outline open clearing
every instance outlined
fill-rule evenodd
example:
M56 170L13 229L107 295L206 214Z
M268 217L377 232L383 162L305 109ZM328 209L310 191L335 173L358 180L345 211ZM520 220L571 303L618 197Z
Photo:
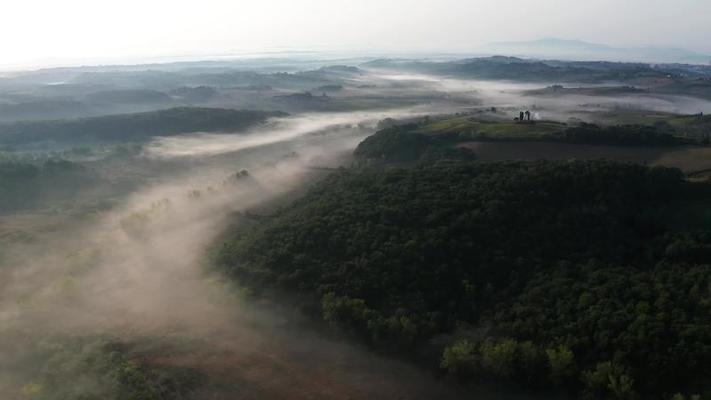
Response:
M687 173L711 169L711 147L682 147L674 148L614 146L606 145L587 145L530 141L532 142L524 142L467 142L459 146L473 150L479 160L486 161L513 160L529 160L606 159L624 162L631 162L649 165L657 165L678 168Z

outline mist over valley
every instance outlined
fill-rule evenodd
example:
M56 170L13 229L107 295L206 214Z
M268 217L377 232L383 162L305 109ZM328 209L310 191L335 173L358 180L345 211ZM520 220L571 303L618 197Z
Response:
M394 5L320 5L325 13L317 25L305 12L314 4L282 4L265 14L246 1L241 14L221 2L213 12L180 3L159 12L152 3L134 18L134 30L114 40L110 30L86 20L111 55L96 47L84 57L117 62L48 62L35 68L5 67L0 75L0 399L76 400L363 399L616 399L702 400L711 398L711 71L701 41L688 41L689 50L680 49L683 21L665 38L644 28L660 45L648 46L622 41L609 45L570 39L511 40L500 32L538 26L534 14L552 30L566 28L572 38L587 31L564 24L602 14L598 5L537 5L534 11L520 1L495 18L491 7L477 1L481 28L499 32L486 42L477 27L464 28L455 10L470 14L472 5L423 1L393 10ZM204 37L221 44L232 30L253 38L286 37L280 24L291 27L295 47L316 31L321 38L373 47L368 51L332 47L331 51L262 48L206 57L211 49ZM20 46L8 47L6 65L32 64L59 55L28 33ZM171 55L155 50L160 34L137 36L149 19L175 37ZM685 0L658 21L686 12L688 31L700 26ZM60 46L69 58L94 42L83 32L86 42ZM422 42L412 48L390 34L395 27ZM600 35L622 37L627 26L616 20ZM202 34L179 36L176 20ZM438 21L445 10L452 19L449 34ZM217 9L230 10L235 24L228 25ZM136 54L121 53L116 45L125 41ZM132 56L161 60L164 56L174 61L134 62ZM651 19L653 5L637 11ZM284 21L302 21L300 30Z

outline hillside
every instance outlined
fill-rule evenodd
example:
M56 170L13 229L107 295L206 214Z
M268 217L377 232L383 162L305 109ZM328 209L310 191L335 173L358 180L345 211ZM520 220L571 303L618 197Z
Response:
M49 159L39 163L0 160L0 216L8 211L13 211L46 205L51 205L56 207L64 201L71 198L77 191L96 185L98 178L97 174L80 164L60 159Z
M477 58L443 62L416 61L404 60L378 60L364 64L366 67L384 69L399 69L431 74L476 79L485 79L522 81L537 82L590 82L613 81L622 82L635 79L646 78L665 78L667 74L665 70L653 68L647 64L635 63L589 62L550 61L531 60L514 57L495 56L491 57Z
M491 43L483 47L482 50L490 53L499 54L524 55L530 57L552 59L575 60L598 60L621 61L633 61L655 63L669 62L674 63L685 63L706 65L711 56L682 48L668 47L615 47L607 45L576 40L570 40L555 38L546 38L537 40L514 42L499 42Z
M711 389L706 378L711 372L710 266L708 260L711 237L706 233L672 231L668 224L680 201L709 200L709 185L686 183L678 170L599 161L558 162L443 162L403 168L341 170L318 185L305 197L249 233L238 234L224 244L218 260L229 275L258 293L283 292L300 295L319 317L382 350L420 359L461 378L504 381L549 392L564 391L599 398L669 399L676 393L708 393Z
M209 108L195 108L183 107L149 112L74 119L0 124L0 145L20 145L38 142L76 143L89 142L114 141L143 141L155 136L167 136L193 132L235 131L242 130L266 121L269 117L284 116L282 112L274 112Z
M553 85L542 89L528 90L524 92L525 95L534 96L554 96L572 95L595 96L617 96L621 95L646 93L646 90L631 86L607 86L585 87L565 87L561 85Z
M699 146L708 142L708 136L705 132L706 121L695 116L673 116L645 121L640 118L639 122L654 122L653 125L634 124L614 125L599 125L579 122L571 125L554 121L509 121L480 119L475 116L465 114L434 117L382 129L359 144L354 153L356 159L369 163L412 162L446 158L453 159L473 159L478 155L467 150L474 144L486 142L507 143L527 143L540 142L567 145L613 146L640 150L651 148L668 150L684 146ZM561 158L566 155L562 148Z
M366 62L363 67L378 70L405 71L431 75L463 79L492 80L505 80L519 82L572 83L582 83L589 84L638 86L651 93L674 94L704 98L711 98L711 67L706 66L678 64L656 64L595 61L570 61L527 59L514 57L495 56L441 62L400 59L383 59Z

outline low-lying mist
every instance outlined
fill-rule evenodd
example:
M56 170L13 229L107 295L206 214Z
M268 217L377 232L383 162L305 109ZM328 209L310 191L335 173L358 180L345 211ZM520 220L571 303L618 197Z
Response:
M316 136L320 138L337 135L341 141L349 137L351 140L338 146L341 152L354 147L353 142L361 139L376 126L377 122L385 118L401 118L427 114L428 109L418 108L405 110L375 111L371 112L325 113L302 114L294 117L273 119L267 127L263 127L241 134L212 134L202 133L172 137L166 137L158 138L147 146L145 151L147 156L160 158L193 156L194 157L213 156L219 154L230 153L251 148ZM330 154L330 147L323 150L323 154ZM353 135L350 131L360 131L361 135Z
M592 113L624 109L688 113L711 110L710 101L681 96L641 94L618 96L567 95L556 97L526 94L545 85L514 82L480 81L368 71L336 97L341 100L365 97L387 103L391 99L415 99L409 107L346 112L312 112L276 119L243 133L202 133L156 138L144 145L139 153L110 163L112 176L140 175L141 180L120 196L115 206L75 220L46 213L15 215L0 220L22 225L26 219L41 220L42 230L33 240L17 240L0 258L0 354L12 355L0 359L0 398L27 398L42 392L39 375L46 361L31 349L52 347L50 338L112 337L122 342L163 349L159 357L152 353L145 362L161 365L195 368L210 378L212 392L197 391L192 399L274 398L396 398L421 399L462 397L455 385L445 385L432 376L397 361L385 359L348 344L328 339L308 328L291 323L294 317L278 307L245 301L245 292L212 268L209 255L228 228L274 212L277 202L295 197L331 169L350 164L352 150L386 118L405 119L427 115L486 109L493 118L511 120L521 109L532 109L535 119L597 118ZM503 398L499 395L481 393L481 398ZM100 164L108 161L96 158L90 162Z
M637 94L623 94L618 96L570 94L551 96L529 93L535 90L558 84L559 82L539 83L463 79L412 73L395 73L387 71L372 70L368 79L372 82L379 82L381 90L389 86L405 93L416 93L421 96L428 92L432 93L447 94L443 102L457 102L464 106L472 106L495 107L509 111L524 109L536 110L540 118L564 121L572 117L582 117L589 120L595 120L591 113L614 110L645 110L659 112L686 114L711 113L711 101L689 96L641 92ZM565 88L595 88L627 85L618 82L593 83L566 83ZM516 114L512 111L511 118Z
M283 312L243 302L240 290L210 269L208 251L222 232L248 210L270 213L269 202L305 188L327 169L348 163L350 152L359 141L374 131L377 121L385 116L415 116L418 111L403 110L393 112L311 115L280 119L245 135L197 134L183 137L158 139L148 145L140 157L155 163L169 162L173 170L161 174L138 190L128 194L121 205L86 222L65 224L42 236L42 240L15 246L3 259L13 261L12 267L2 272L3 281L0 296L0 348L14 355L0 362L0 393L14 399L21 391L39 390L37 367L43 363L30 351L17 348L18 337L38 345L48 338L109 336L128 343L149 343L171 349L152 363L193 367L215 379L239 379L259 388L251 395L224 398L310 398L321 391L327 398L391 398L404 395L411 399L454 396L430 376L394 361L388 361L348 345L321 338L307 330L292 328ZM187 339L190 351L180 348Z

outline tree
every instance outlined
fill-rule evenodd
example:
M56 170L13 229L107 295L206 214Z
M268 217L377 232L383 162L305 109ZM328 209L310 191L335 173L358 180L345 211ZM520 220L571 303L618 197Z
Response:
M470 374L475 370L476 362L476 347L471 341L464 339L466 340L459 340L444 350L440 366L451 374L461 376L465 376Z
M550 369L550 377L552 381L558 384L564 384L574 377L576 374L575 358L572 350L563 344L558 344L560 345L547 349L546 352Z

